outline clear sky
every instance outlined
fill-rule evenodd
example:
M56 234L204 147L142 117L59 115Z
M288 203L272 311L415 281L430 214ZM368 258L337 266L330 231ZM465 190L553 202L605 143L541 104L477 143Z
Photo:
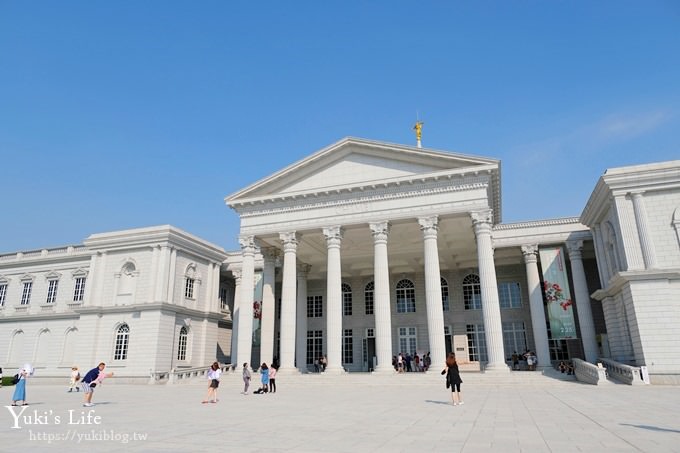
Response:
M34 1L0 0L0 253L81 243L88 234L169 223L230 250L237 250L238 218L224 203L224 197L344 137L348 136L415 145L412 129L417 111L424 122L423 146L502 160L503 223L579 215L605 168L680 158L680 1L520 1L416 2L412 1L320 2Z

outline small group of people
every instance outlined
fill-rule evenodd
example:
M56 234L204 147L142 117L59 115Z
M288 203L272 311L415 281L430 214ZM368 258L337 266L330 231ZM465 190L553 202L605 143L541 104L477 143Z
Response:
M412 357L410 353L405 354L401 352L397 356L393 356L392 363L393 366L398 373L409 372L425 372L431 365L430 353L429 352L420 357L416 352Z
M564 374L565 373L569 375L573 375L574 373L574 367L572 362L569 362L561 361L558 366L559 371Z
M524 354L518 354L517 351L513 351L511 358L512 364L512 370L521 370L520 364L520 360L525 361L527 365L527 371L535 371L538 361L536 354L534 352L527 349Z
M69 379L69 385L68 392L72 392L74 387L78 393L81 387L84 393L84 398L83 407L89 407L94 406L92 399L94 388L102 383L104 379L113 376L113 373L103 373L106 366L103 362L91 370L81 379L80 373L77 366L72 367ZM26 397L26 386L28 378L33 376L35 371L31 364L27 363L21 368L20 368L15 376L16 381L15 388L12 399L12 406L29 406ZM77 386L80 381L80 388Z
M276 393L276 375L279 367L273 364L270 366L263 362L260 368L261 386L258 390L254 391L253 394L270 393ZM214 362L211 366L207 374L207 378L209 382L207 397L202 402L203 404L212 403L216 403L219 401L217 397L217 392L220 382L222 371L218 362ZM248 395L251 381L251 373L247 362L243 363L242 376L244 387L242 394Z
M325 355L323 355L316 359L314 361L314 366L315 372L319 373L320 372L325 372L327 365L327 359Z

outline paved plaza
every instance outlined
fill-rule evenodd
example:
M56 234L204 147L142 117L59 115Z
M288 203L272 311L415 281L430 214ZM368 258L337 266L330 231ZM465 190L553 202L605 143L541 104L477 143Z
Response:
M5 407L0 418L0 451L131 451L342 452L436 452L477 451L532 452L608 451L680 452L680 387L608 385L600 387L539 377L523 381L524 373L517 372L508 379L490 379L480 374L463 374L464 405L453 407L442 377L422 374L378 377L366 375L341 377L319 376L279 377L277 394L243 395L238 373L226 375L223 379L217 404L201 404L207 386L197 383L178 385L126 385L106 383L95 392L95 408L82 408L82 393L65 393L65 386L45 385L29 382L28 397L31 404L17 421ZM13 387L0 388L0 397L9 405Z

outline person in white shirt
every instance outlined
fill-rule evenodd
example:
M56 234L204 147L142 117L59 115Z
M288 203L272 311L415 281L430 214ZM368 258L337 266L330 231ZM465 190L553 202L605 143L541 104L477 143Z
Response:
M218 362L214 362L210 368L207 374L207 378L209 381L209 385L206 400L202 401L202 403L217 403L217 389L219 386L219 381L221 374L221 370Z

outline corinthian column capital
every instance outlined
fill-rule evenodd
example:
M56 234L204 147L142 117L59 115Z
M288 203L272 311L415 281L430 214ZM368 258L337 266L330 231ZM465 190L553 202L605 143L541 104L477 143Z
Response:
M570 260L578 260L582 259L583 240L572 240L566 242L567 249L569 254Z
M242 236L239 236L239 243L242 250L243 255L254 255L257 248L255 241L255 237L252 235L246 235Z
M485 233L491 233L491 229L493 220L493 213L491 209L485 209L483 210L470 212L470 214L475 232L476 234Z
M311 269L312 266L310 264L302 263L297 265L297 277L300 278L307 278L308 274Z
M287 232L281 233L280 232L279 237L283 244L284 253L289 251L296 252L298 244L297 236L295 231L291 232Z
M388 238L389 233L390 225L388 221L383 221L379 222L375 222L369 223L369 227L372 233L373 238L375 242L386 242Z
M323 234L326 239L328 247L340 247L343 238L342 234L343 232L341 226L333 226L331 227L327 227L323 228Z
M261 248L261 252L264 261L270 263L275 262L279 255L279 251L277 248L273 247L263 247Z
M437 237L438 227L438 215L422 217L418 217L418 222L421 230L423 233L424 238L434 237L435 238Z
M524 258L525 263L537 263L538 244L528 244L526 245L522 245L521 248Z

